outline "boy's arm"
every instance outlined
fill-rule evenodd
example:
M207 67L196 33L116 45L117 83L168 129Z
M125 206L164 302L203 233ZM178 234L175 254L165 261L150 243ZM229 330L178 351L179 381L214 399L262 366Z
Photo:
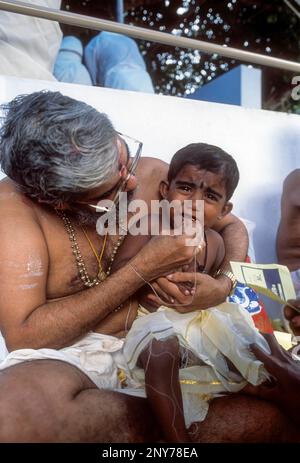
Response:
M209 275L214 276L215 272L220 268L224 260L225 254L225 249L224 242L220 234L213 230L208 230L206 231L208 250L208 259L207 259L210 264L208 270Z
M223 239L225 247L225 255L221 267L225 270L231 271L229 261L245 261L247 255L249 243L249 239L247 230L245 226L240 219L232 214L228 214L223 218L213 227L216 231L220 233Z

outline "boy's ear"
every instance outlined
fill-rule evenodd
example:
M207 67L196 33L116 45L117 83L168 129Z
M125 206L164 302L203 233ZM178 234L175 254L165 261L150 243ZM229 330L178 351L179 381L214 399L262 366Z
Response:
M163 181L160 182L159 190L161 195L163 199L166 199L167 196L169 191L169 184L168 182L163 180Z
M231 202L227 202L224 206L222 210L222 212L220 216L217 218L220 220L225 216L231 212L233 207L233 204Z

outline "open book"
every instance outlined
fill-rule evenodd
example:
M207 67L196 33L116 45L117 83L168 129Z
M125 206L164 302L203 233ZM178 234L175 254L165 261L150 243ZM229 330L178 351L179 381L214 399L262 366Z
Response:
M296 299L296 295L292 280L288 269L286 266L275 264L261 264L237 262L230 262L232 271L238 281L251 287L257 291L278 302L285 305L289 299ZM292 307L300 313L300 310L293 306Z

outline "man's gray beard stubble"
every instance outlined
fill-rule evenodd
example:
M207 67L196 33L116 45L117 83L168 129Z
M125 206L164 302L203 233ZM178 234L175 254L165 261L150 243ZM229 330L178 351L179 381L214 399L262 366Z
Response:
M72 210L70 214L71 215L77 224L90 227L95 227L96 229L96 224L99 217L99 215L96 211L94 212L90 212L90 211L78 208L78 209L72 209Z
M96 228L97 221L101 215L101 214L95 211L90 211L86 209L79 207L73 207L71 212L70 210L70 216L80 225L86 226L89 227L94 227ZM129 191L131 192L127 192L127 205L133 197L134 193L134 191ZM118 218L118 205L116 215Z

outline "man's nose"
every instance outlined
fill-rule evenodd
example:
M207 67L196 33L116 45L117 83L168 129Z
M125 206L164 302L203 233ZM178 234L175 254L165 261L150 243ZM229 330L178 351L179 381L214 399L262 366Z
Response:
M137 179L135 175L130 175L126 183L124 191L130 191L134 190L137 186Z

